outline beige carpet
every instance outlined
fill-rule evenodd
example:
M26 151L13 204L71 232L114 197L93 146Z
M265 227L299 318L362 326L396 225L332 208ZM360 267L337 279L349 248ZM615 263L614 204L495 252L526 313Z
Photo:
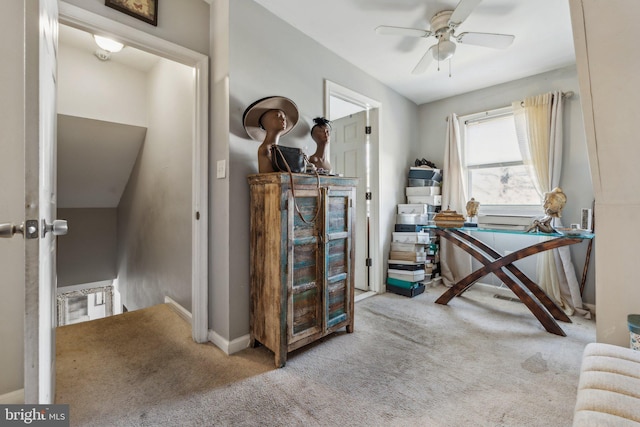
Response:
M413 299L386 293L357 302L354 334L339 332L291 354L285 368L273 370L273 354L264 348L248 349L229 357L212 345L193 344L188 326L165 305L113 317L57 329L57 403L70 403L71 425L78 426L408 426L571 426L582 350L587 343L595 341L595 322L578 318L571 324L560 323L568 337L560 337L547 333L522 303L493 298L491 294L473 289L444 307L433 302L445 289L438 286Z

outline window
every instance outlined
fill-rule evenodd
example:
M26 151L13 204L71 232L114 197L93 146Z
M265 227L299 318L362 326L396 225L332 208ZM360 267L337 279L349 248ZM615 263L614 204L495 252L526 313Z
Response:
M480 202L480 208L483 213L523 214L537 214L541 212L541 201L528 172L528 168L523 162L518 145L512 107L507 108L460 117L461 137L461 158L463 172L467 181L469 196Z

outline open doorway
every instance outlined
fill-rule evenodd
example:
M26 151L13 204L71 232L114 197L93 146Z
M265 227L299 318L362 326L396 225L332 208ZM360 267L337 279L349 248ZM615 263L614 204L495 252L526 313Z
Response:
M356 252L354 272L356 293L356 301L381 291L379 267L381 256L377 248L377 234L370 231L377 229L378 217L378 202L373 198L377 191L377 160L378 132L379 103L353 91L329 81L325 81L325 115L332 123L331 163L335 172L339 174L358 177L356 212Z
M99 101L84 109L92 114L68 114L73 108L59 99L58 118L80 116L84 124L102 125L110 129L115 125L121 133L111 141L116 145L142 129L143 135L139 148L129 143L119 160L112 163L114 169L122 168L119 185L104 185L101 189L119 199L116 207L110 206L116 218L116 255L111 279L114 289L122 292L126 286L128 295L123 295L123 305L127 305L127 299L134 301L134 309L175 300L191 320L193 339L197 342L207 342L208 322L207 273L208 195L208 60L206 56L63 2L60 8L60 23L76 31L88 33L93 43L93 34L109 36L125 44L124 57L136 51L153 58L152 70L138 80L115 73L120 86L100 87L103 95L93 94ZM100 116L117 93L139 91L145 85L146 126L133 118L140 117L140 104L125 105L121 102L107 117ZM117 63L120 59L113 58L107 62L91 51L94 66ZM58 88L62 89L65 69L60 66ZM85 234L93 234L98 229L90 226L85 228ZM92 139L100 139L105 132L96 130ZM70 84L82 87L83 82L79 77ZM87 166L82 156L76 156L75 162ZM90 77L92 71L83 69L84 77ZM114 294L115 307L122 307ZM135 282L135 287L128 286L122 282ZM112 160L103 155L102 164ZM91 286L95 278L83 281ZM131 161L130 151L136 152ZM74 223L68 222L72 232Z
M63 317L96 319L88 314L94 306L79 300L78 292L86 292L89 302L101 293L89 292L99 282L110 280L116 304L103 314L141 309L166 302L166 298L189 310L192 304L191 159L195 99L194 68L127 46L117 53L101 50L90 33L69 26L59 25L57 149L58 215L70 223L70 232L58 239L57 283L60 296L75 302L67 306ZM65 312L76 306L76 313ZM71 285L76 289L67 292Z

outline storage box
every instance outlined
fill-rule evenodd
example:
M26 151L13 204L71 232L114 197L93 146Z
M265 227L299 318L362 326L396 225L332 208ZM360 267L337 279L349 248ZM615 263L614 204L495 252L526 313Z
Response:
M426 264L422 263L399 264L392 261L390 261L388 265L389 270L390 269L397 270L412 271L423 270L425 269L425 265Z
M442 202L442 195L432 195L430 196L407 196L407 200L408 204L426 204L436 206L441 206Z
M397 215L404 215L408 214L419 215L428 214L428 208L426 204L420 203L422 204L397 204Z
M391 269L391 268L387 270L387 274L388 278L392 278L409 282L422 282L425 278L425 269L412 271L401 270Z
M408 186L412 187L429 186L438 186L440 182L433 180L427 179L423 179L409 178L408 181Z
M430 234L422 232L392 232L392 242L409 243L421 243L426 244L430 243Z
M425 229L427 224L423 225L413 224L395 224L394 228L396 232L420 232L424 230Z
M433 180L438 182L442 180L441 169L435 169L419 167L411 167L408 174L408 178L413 179L426 179Z
M419 252L426 252L426 244L418 243L411 243L391 242L390 251L396 251Z
M428 225L432 222L435 212L431 212L424 214L396 214L396 224L409 224Z
M405 192L406 196L432 196L441 194L441 187L437 186L424 186L420 187L405 187Z
M421 252L399 251L390 251L389 255L389 259L409 261L417 263L420 262L426 262L426 256L427 256L426 252Z
M387 291L400 295L412 298L420 294L422 294L425 290L425 286L422 284L417 284L417 286L409 289L407 289L392 285L387 283L386 287Z

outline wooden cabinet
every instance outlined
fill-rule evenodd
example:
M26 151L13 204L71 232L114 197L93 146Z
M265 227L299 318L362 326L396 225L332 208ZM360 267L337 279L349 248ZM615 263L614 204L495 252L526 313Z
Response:
M343 327L349 332L353 332L354 288L353 268L354 258L355 190L358 179L320 176L319 181L315 175L293 174L293 189L288 173L266 173L248 176L251 194L250 287L250 337L252 346L259 342L274 352L276 367L284 366L288 352L295 350Z

